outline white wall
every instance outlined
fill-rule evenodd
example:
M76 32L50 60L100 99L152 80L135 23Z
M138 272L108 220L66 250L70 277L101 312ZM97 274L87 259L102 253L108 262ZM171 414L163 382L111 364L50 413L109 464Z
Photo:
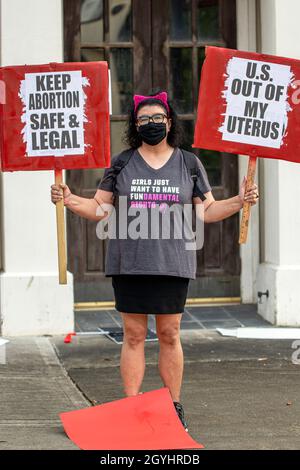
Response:
M251 215L247 241L245 244L240 245L241 269L240 285L241 289L241 297L242 303L257 303L257 273L259 261L259 208L257 206L251 209ZM237 48L241 50L255 52L257 47L257 42L256 19L257 14L256 9L256 2L252 0L237 0ZM248 162L249 156L239 156L239 179L241 184L243 177L247 175ZM259 165L257 165L256 178L256 182L258 182L259 172ZM241 222L242 211L240 213L240 220Z
M2 325L2 335L43 334L65 333L73 330L73 284L72 275L68 272L68 285L58 285L55 206L50 202L50 186L54 181L54 172L50 171L37 172L15 172L2 174L2 192L0 198L2 217L2 261L3 271L0 275L0 313ZM1 65L13 65L34 64L63 61L63 31L62 0L1 0Z
M300 165L279 160L263 159L264 213L262 236L264 245L264 258L259 266L258 281L259 290L266 291L267 288L270 293L269 299L264 298L263 302L259 306L259 313L272 322L279 325L300 325L300 251L299 247L300 233L300 210L299 206L300 196ZM300 59L299 23L300 11L300 2L296 0L262 0L261 5L261 28L262 52L272 54Z

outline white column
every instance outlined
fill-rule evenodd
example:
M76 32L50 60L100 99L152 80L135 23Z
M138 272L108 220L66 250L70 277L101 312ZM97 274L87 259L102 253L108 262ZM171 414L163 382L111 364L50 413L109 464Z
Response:
M258 290L263 291L269 290L269 298L263 297L263 302L259 306L259 313L276 325L293 326L300 326L300 320L300 210L299 206L300 196L300 165L279 160L263 159L263 181L264 193L262 202L263 206L264 218L261 222L262 226L261 236L264 247L258 273ZM262 52L300 59L299 26L300 4L299 0L265 0L261 2L262 42Z
M68 273L68 285L59 285L58 278L55 206L50 202L50 186L54 181L54 171L40 171L36 172L22 172L2 173L0 204L2 215L2 271L0 275L0 300L1 334L7 336L34 334L58 334L72 331L74 327L73 310L73 281L71 273ZM1 0L1 65L20 65L63 61L63 33L62 0Z
M258 207L254 207L251 212L251 216L248 234L247 243L240 245L241 269L240 285L241 291L241 297L242 303L257 303L257 287L256 283L259 260L259 211ZM237 0L237 48L241 50L256 52L257 44L256 18L257 14L256 9L256 3L252 0ZM239 156L239 181L242 182L243 177L247 175L248 161L250 157L244 156ZM257 165L256 182L258 181L259 173L259 165ZM240 213L240 220L241 222L242 211Z

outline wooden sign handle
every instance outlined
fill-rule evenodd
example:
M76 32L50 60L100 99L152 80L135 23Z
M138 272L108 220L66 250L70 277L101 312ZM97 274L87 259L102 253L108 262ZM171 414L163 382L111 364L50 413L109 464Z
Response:
M244 202L243 206L243 210L241 224L240 229L239 244L246 243L248 231L249 221L250 217L251 205L249 202ZM256 157L251 156L249 159L248 165L247 180L246 184L245 191L247 191L247 189L253 185L255 176L257 157L255 156Z
M59 278L59 284L67 284L67 268L66 245L65 231L64 210L64 203L63 199L56 203L56 212L57 232L58 254ZM62 182L62 169L55 169L55 184L58 185Z

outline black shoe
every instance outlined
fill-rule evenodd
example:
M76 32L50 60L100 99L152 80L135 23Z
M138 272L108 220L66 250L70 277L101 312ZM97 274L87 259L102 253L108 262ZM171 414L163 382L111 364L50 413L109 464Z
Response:
M184 410L182 404L178 402L173 402L178 416L181 422L184 427L186 432L188 432L188 428L187 424L185 420L184 414Z

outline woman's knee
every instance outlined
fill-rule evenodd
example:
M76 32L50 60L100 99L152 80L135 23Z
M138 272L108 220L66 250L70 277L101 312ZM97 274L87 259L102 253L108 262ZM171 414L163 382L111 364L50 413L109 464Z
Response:
M143 329L133 329L129 328L124 331L124 340L130 347L134 347L138 346L145 341L146 337L146 331Z
M179 323L174 325L167 325L163 327L157 329L157 335L159 339L160 343L172 346L177 344L180 340L180 327Z
M138 346L145 341L147 334L147 324L144 322L139 321L135 321L131 319L127 321L125 319L123 327L124 337L124 342L130 346L130 347L134 347Z

